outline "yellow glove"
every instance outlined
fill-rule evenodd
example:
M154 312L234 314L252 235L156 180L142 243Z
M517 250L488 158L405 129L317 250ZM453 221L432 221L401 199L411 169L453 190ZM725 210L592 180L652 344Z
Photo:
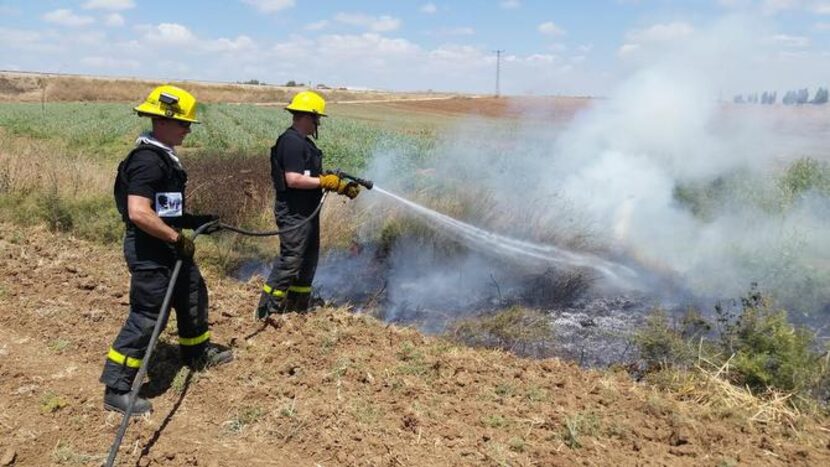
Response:
M320 181L320 185L322 189L329 191L339 191L341 183L345 183L338 175L334 174L326 174L319 177Z

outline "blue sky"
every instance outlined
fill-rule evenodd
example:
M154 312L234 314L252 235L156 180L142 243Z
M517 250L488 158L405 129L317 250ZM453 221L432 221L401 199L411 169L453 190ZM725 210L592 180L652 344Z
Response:
M686 52L690 43L713 40L728 49L738 42L744 48L731 56L752 56L745 75L729 81L734 86L769 88L826 85L830 49L830 0L626 0L558 1L524 0L341 1L271 0L179 1L141 0L0 0L0 69L144 77L162 80L178 79L228 81L254 79L278 84L291 80L332 85L400 90L493 91L495 70L494 49L505 49L501 90L514 94L606 94L615 84L644 66ZM721 26L731 21L740 31ZM710 53L721 53L716 45Z

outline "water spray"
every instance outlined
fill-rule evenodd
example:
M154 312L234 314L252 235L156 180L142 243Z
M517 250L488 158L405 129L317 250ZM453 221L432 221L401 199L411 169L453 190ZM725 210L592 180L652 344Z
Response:
M556 264L562 266L590 268L600 273L614 284L626 288L635 287L638 274L627 266L601 258L592 254L569 251L552 245L544 245L521 240L490 232L458 220L430 209L387 191L378 186L373 190L382 194L405 206L425 218L431 221L433 226L450 232L469 246L490 254L494 254L513 260L528 261L544 265Z

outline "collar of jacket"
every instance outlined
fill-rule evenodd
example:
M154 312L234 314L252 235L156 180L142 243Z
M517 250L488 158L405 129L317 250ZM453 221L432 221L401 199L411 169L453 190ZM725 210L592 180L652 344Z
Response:
M157 140L150 132L145 132L138 137L135 142L136 146L144 144L156 146L164 150L179 169L183 169L180 160L177 156L174 149Z

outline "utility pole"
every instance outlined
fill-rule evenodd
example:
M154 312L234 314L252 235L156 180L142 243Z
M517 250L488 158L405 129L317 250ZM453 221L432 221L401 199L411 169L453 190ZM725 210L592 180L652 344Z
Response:
M501 54L505 52L504 50L495 50L497 58L496 63L496 75L495 96L500 98L500 64Z

